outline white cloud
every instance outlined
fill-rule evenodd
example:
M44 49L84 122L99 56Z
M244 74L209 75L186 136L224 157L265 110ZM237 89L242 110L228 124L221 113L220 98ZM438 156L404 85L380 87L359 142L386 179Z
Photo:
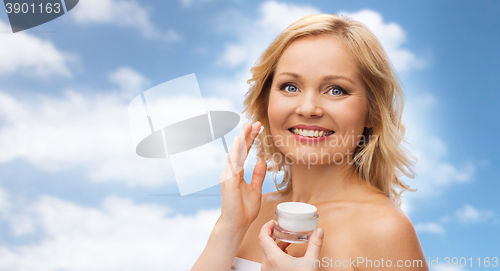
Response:
M415 99L407 100L403 120L407 130L406 139L410 144L408 148L418 159L417 163L414 169L417 175L414 180L404 179L413 188L418 188L417 192L407 192L404 194L407 199L411 201L418 199L433 197L440 195L448 188L453 185L460 185L473 181L476 169L475 162L465 159L458 164L450 163L448 153L448 143L432 130L436 117L433 113L434 108L439 104L439 100L429 92L420 92L422 94ZM408 91L412 91L411 87Z
M247 21L243 20L236 24L232 24L236 27L232 30L238 41L233 43L226 43L224 52L219 60L219 65L227 65L231 68L244 64L243 70L249 71L251 67L260 55L278 34L295 21L307 15L315 13L320 13L318 9L308 6L298 6L293 4L281 3L273 1L269 1L261 4L259 8L259 17L252 21Z
M221 98L207 97L202 99L205 105L206 110L218 111L218 110L222 111L226 110L227 111L231 111L236 112L236 109L235 109L233 104L230 99L226 98ZM240 121L240 123L241 129L236 133L240 132L243 126Z
M19 245L0 245L0 269L7 270L114 270L189 270L203 250L213 227L220 214L220 210L201 210L193 215L184 215L173 212L170 208L151 204L136 204L129 199L112 196L107 197L98 208L89 208L48 196L41 196L24 210L28 215L23 223L30 223L32 228L19 233L18 226L24 227L15 216L5 218L11 222L12 230L18 235L28 235L36 231L43 235L40 241Z
M72 90L67 90L62 97L48 96L39 96L21 100L0 92L0 119L4 120L0 134L0 162L5 163L17 158L23 158L40 168L47 171L56 171L76 169L83 169L88 177L94 181L120 181L132 185L157 185L175 181L169 178L167 165L164 160L156 159L144 159L135 155L128 125L127 112L127 103L118 94L96 94L84 96Z
M223 64L227 65L232 68L237 66L243 63L245 60L247 56L247 52L243 46L241 46L233 44L227 44L225 50L224 54L220 60L220 63Z
M134 1L120 0L88 0L79 2L78 7L76 8L70 13L75 22L82 24L108 24L134 28L140 31L143 36L150 38L159 38L169 42L177 41L180 37L174 30L170 29L163 33L156 28L151 21L147 9L143 7L138 3Z
M456 210L455 215L457 219L461 222L465 224L470 224L475 223L484 222L495 216L494 212L490 210L479 210L468 204L466 204L460 209Z
M263 2L259 8L260 18L256 21L256 25L262 30L276 36L287 27L294 22L302 18L307 15L318 13L320 12L317 8L310 6L305 5L301 6L292 4L282 3L274 1Z
M16 73L31 77L37 77L44 78L52 76L72 77L72 73L69 68L68 65L77 61L77 57L72 54L58 50L49 40L45 40L31 35L24 32L20 32L15 34L4 34L0 35L0 75L4 75ZM10 26L0 20L0 31L11 32Z
M115 71L109 74L109 80L119 86L123 94L128 94L130 98L132 98L144 91L148 89L150 85L150 81L141 74L134 70L128 67L120 67Z
M430 222L428 223L419 223L415 225L415 229L419 232L426 232L436 234L445 234L445 230L441 224L458 221L464 224L471 224L476 223L485 222L496 216L494 212L490 210L479 210L468 204L466 204L461 208L456 210L453 216L447 215L443 216L439 219L439 223Z
M425 232L435 234L441 234L439 235L445 234L445 229L440 225L436 223L420 223L415 225L415 230L418 232Z
M128 106L132 94L137 95L146 89L140 89L150 82L139 73L129 68L121 68L110 74L110 79L125 88L117 92L83 95L73 90L66 90L62 96L50 96L42 95L19 98L0 92L0 119L2 123L0 131L0 163L6 163L18 158L25 159L40 169L53 172L67 170L83 170L85 176L95 182L120 182L130 186L157 186L176 182L168 159L148 159L136 155L129 125L128 114ZM209 97L204 99L207 109L236 111L229 100ZM175 112L180 112L184 108L189 107L190 99L185 102L173 104L171 109Z
M371 10L362 10L357 12L351 13L343 11L339 12L339 14L345 15L363 23L373 32L382 44L392 63L397 71L407 71L413 68L420 68L425 66L425 62L417 57L410 51L401 47L406 42L406 33L398 24L393 22L389 23L385 23L381 14Z

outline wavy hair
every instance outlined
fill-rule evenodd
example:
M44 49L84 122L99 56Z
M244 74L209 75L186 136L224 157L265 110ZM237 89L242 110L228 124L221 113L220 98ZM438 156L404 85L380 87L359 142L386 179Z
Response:
M259 58L251 69L252 77L246 82L251 85L245 96L243 113L253 122L260 121L266 129L256 138L257 158L266 160L270 164L268 171L275 173L274 181L278 192L285 194L291 191L290 160L276 147L270 134L270 126L267 114L269 101L269 95L275 70L279 59L287 47L295 40L301 37L328 34L332 34L338 37L346 51L352 56L357 66L359 75L367 90L368 118L371 123L371 128L365 128L363 135L371 140L362 146L357 145L353 157L353 172L369 184L378 188L395 203L400 206L401 202L401 193L405 191L415 191L399 179L404 175L410 178L414 178L415 174L412 168L416 162L416 158L401 145L409 142L404 141L405 127L402 122L402 114L404 103L404 95L392 65L379 41L371 31L363 24L344 16L340 17L334 14L314 14L305 17L297 21L285 29L270 45ZM276 181L276 174L284 170L284 177L280 184Z

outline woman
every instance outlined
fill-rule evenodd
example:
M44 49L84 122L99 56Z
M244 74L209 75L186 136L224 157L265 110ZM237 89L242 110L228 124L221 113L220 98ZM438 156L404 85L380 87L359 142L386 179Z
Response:
M403 95L386 54L376 37L361 23L329 14L318 14L304 17L284 30L262 55L252 70L253 76L249 81L251 85L245 100L245 111L255 124L245 124L241 133L234 141L225 170L221 176L222 210L205 249L192 270L242 270L374 270L392 270L396 267L409 270L428 270L423 252L411 221L399 207L401 192L411 189L400 181L402 174L413 178L412 161L401 145L404 135L404 127L401 122ZM277 204L290 201L310 203L318 208L319 226L306 244L290 244L276 241L273 237L273 217ZM243 179L243 164L255 139L259 159L255 167L251 183L247 184ZM262 195L261 188L267 170L274 172L284 171L283 181L276 185L277 191Z

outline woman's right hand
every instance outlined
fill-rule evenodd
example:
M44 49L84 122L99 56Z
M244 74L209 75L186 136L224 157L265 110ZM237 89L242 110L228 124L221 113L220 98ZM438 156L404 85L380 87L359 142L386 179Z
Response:
M262 126L260 122L256 122L253 126L249 123L245 123L240 134L235 138L227 159L225 169L220 178L221 182L222 205L221 214L218 222L227 230L236 232L244 230L245 231L256 218L259 212L261 206L262 192L262 185L266 174L267 164L264 160L258 160L255 166L251 182L249 185L244 179L244 163L253 144L256 137L259 133Z

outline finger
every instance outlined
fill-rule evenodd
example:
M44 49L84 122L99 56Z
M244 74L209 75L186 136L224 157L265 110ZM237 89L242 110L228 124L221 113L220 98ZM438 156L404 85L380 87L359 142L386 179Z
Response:
M270 220L270 221L263 225L259 234L258 238L261 249L263 255L270 255L276 253L283 253L283 252L276 244L272 237L271 237L273 232L274 224L274 220Z
M244 153L245 149L242 142L243 140L243 136L241 132L240 135L235 137L233 141L233 144L226 160L225 168L223 172L220 177L222 183L233 178L240 173L243 169L246 154ZM240 185L239 184L234 185Z
M247 122L248 123L244 123L243 125L242 132L241 130L240 134L244 134L245 136L245 137L250 133L252 129L252 125L251 124Z
M265 160L259 159L261 160L258 160L254 168L253 174L251 182L251 185L253 189L262 193L262 188L264 180L266 175L267 169L267 164Z
M234 168L234 161L236 149L238 148L239 142L238 137L234 137L233 142L233 143L227 157L226 161L225 168L220 178L222 182L223 182L231 178L235 175Z
M246 138L247 153L249 152L257 136L261 131L262 125L262 124L258 121L251 126L251 130L248 134Z
M286 252L286 248L292 243L283 242L282 241L278 242L277 246L284 252Z
M234 138L232 147L229 152L228 157L226 161L225 169L221 175L221 182L228 180L235 177L237 175L242 175L244 167L244 163L248 156L248 150L246 142L247 139L253 137L249 135L256 129L249 123L245 123L240 133ZM243 177L238 180L242 181ZM239 185L239 181L238 184L233 185Z
M245 123L242 130L238 136L240 136L242 135L246 144L245 145L246 148L248 145L247 139L249 138L251 133L253 129L253 125L250 123Z
M310 237L309 240L306 253L305 252L304 258L312 260L319 260L320 252L323 242L323 238L324 232L322 228L317 228Z
M238 143L238 147L235 152L234 155L235 157L233 161L234 174L237 175L242 175L244 168L245 162L248 156L248 152L246 150L246 145L245 141L246 133L242 131L238 137L237 136ZM243 176L241 176L241 181L243 178ZM251 127L250 123L248 126L250 126Z
M253 131L255 130L254 127L256 125L252 125L249 123L245 123L242 130L238 136L237 135L238 144L235 152L231 154L233 158L233 162L232 162L234 173L233 175L240 173L243 170L245 161L248 156L248 151L253 143L247 144L248 139L252 138Z
M243 131L242 129L244 136L245 134L245 138L247 138L250 133L251 135L251 133L254 128L252 124L250 123L245 123L243 126Z

